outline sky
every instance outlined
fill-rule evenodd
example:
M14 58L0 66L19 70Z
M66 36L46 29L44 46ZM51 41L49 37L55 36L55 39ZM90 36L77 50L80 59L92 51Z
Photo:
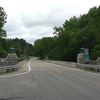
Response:
M43 37L46 37L53 36L53 31L54 33L53 27L58 27L62 25L65 21L67 19L69 19L74 16L79 17L79 16L88 12L90 8L94 7L94 6L98 7L100 4L100 0L0 0L0 6L4 8L4 9L7 14L7 22L4 27L4 28L7 32L7 38L22 38L26 40L26 41L30 43L34 43L34 41Z

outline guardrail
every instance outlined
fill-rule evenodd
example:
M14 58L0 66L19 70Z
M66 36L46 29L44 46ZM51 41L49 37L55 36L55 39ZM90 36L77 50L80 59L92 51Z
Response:
M17 71L19 67L18 65L12 65L8 66L1 66L0 69L1 72L6 71L7 73L10 72Z
M52 63L65 66L73 68L76 68L74 67L79 68L89 70L100 72L100 64L97 64L95 60L91 60L89 64L83 64L72 62L63 61L49 60L44 60L50 63Z
M45 60L46 62L51 63L57 64L60 65L69 67L74 68L76 67L76 63L74 62L63 61L51 60Z
M84 69L87 69L100 72L100 64L96 65L86 64L82 64L78 63L77 62L76 67Z

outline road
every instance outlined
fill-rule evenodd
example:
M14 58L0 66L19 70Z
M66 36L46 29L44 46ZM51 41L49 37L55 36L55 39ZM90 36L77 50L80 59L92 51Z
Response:
M31 59L30 63L31 71L27 71L29 72L23 74L6 77L0 77L0 100L100 100L100 75L95 73L87 72L79 69L71 68L64 66L54 64L43 61L32 59Z

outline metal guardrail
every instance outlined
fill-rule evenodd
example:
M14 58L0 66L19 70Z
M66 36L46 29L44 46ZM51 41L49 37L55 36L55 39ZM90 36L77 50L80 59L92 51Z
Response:
M18 68L18 66L16 65L12 65L8 66L1 66L0 69L9 69L14 68Z
M89 60L91 61L87 64L84 64L72 62L62 61L49 60L45 60L45 61L56 64L65 66L75 68L75 67L78 68L85 69L92 70L100 72L100 63L96 63L98 62L95 60Z
M12 65L8 66L2 66L0 67L0 71L4 71L9 72L17 71L19 68L19 66L17 65Z
M93 70L100 72L100 64L95 65L89 64L82 64L78 63L77 62L76 67L84 69L88 69Z

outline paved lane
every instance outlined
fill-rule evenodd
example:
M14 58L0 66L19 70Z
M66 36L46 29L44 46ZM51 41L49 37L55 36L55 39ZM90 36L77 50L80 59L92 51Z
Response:
M31 68L31 72L22 75L10 77L4 78L0 78L0 100L100 100L100 75L88 72L83 71L79 69L76 69L63 66L50 63L38 60L32 59L30 64Z

